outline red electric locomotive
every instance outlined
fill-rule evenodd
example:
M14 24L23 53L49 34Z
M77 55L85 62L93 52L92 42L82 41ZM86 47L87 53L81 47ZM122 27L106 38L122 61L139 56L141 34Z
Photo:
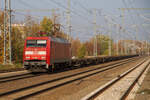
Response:
M56 64L59 65L68 64L70 62L71 58L71 44L66 40L61 38L47 37L28 37L25 41L23 56L23 60L24 68L33 72L40 72L48 70L53 70Z

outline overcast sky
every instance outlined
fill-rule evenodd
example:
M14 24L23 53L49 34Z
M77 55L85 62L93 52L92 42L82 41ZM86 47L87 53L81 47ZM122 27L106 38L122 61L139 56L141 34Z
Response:
M71 36L76 38L77 36L80 40L84 41L88 40L90 38L94 35L93 32L93 17L94 17L91 11L95 8L97 9L96 14L97 14L96 19L97 29L97 33L106 34L107 36L111 29L112 35L116 40L115 36L117 35L116 27L114 25L114 23L122 25L122 20L121 11L117 9L120 8L150 8L150 0L70 0L71 2L71 20L72 32ZM66 31L66 15L67 1L69 0L11 0L12 4L12 9L53 9L59 8L59 10L55 12L58 14L60 19L60 23L64 25L64 31ZM150 34L146 31L150 31L149 29L150 25L144 27L145 29L139 26L139 34L137 35L134 28L134 24L139 24L137 25L144 24L150 24L149 17L150 19L150 10L129 10L131 11L126 10L124 14L124 25L123 25L131 34L124 36L125 37L130 38L128 37L134 38L136 34L138 39L148 39L148 34ZM33 12L14 12L15 18L14 20L23 20L25 15L29 14L35 17L33 18L40 20L44 17L42 16L47 16L49 17L53 14L50 12ZM3 9L4 7L4 0L0 0L0 8ZM111 24L111 26L110 27L107 25ZM106 18L106 15L108 19L104 19ZM138 16L138 15L142 15L143 16ZM140 34L142 34L143 35L138 35Z

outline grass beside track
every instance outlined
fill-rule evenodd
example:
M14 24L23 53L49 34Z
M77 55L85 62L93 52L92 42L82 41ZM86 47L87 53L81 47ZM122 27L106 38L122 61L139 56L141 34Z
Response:
M22 64L15 64L9 65L11 64L5 64L7 65L0 64L0 72L2 70L6 70L17 69L22 68Z

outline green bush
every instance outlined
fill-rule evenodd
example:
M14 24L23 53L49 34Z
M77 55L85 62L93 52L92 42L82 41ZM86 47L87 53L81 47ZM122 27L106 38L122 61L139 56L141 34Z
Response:
M79 48L78 53L78 58L83 58L84 57L86 53L86 49L85 45L83 45Z

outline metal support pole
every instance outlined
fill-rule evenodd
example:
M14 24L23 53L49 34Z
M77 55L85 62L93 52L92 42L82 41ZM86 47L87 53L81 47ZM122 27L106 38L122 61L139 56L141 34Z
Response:
M122 25L124 28L124 9L121 9L122 13ZM126 47L126 43L125 39L123 43L124 51L125 56L127 53ZM123 27L122 29L122 35L123 33ZM122 48L122 50L123 50L123 49Z
M53 31L55 36L56 34L55 26L56 22L56 17L58 16L54 15L57 13L55 13L55 9L52 9L52 13L53 25Z
M136 24L136 30L135 41L135 47L136 45L136 41L138 33L138 26ZM141 48L141 52L142 54L142 50ZM135 53L136 55L136 52Z
M119 34L118 30L119 26L120 25L116 24L116 33L118 33L117 37L116 46L117 55L119 55L119 40L118 42L119 38Z
M3 56L4 60L3 63L6 64L6 34L7 34L6 30L6 26L7 18L6 19L7 15L7 0L5 0L4 4L5 2L4 6L5 4L4 15L4 58Z
M71 20L70 11L70 7L71 3L70 5L70 0L68 0L68 4L67 15L67 20L68 32L67 40L70 42L71 42L71 39L68 37L71 37Z
M93 10L94 20L93 19L94 27L94 33L95 39L94 37L94 42L93 55L96 56L97 56L97 36L96 38L97 32L96 19L96 9Z
M8 4L9 14L9 62L11 65L12 61L12 52L11 54L12 50L11 47L12 49L11 44L11 0L8 0Z
M121 35L120 31L121 33L121 27L119 23L118 25L119 29L118 30L119 33L118 36L120 40L120 41L118 39L118 50L120 55L122 55L122 46ZM120 47L119 48L119 44L120 42Z
M150 47L149 46L150 46L148 41L148 56L150 55Z
M112 46L111 41L111 25L109 23L109 38L110 36L109 40L110 38L109 43L109 56L113 55L112 54L111 50L112 48L111 44Z

